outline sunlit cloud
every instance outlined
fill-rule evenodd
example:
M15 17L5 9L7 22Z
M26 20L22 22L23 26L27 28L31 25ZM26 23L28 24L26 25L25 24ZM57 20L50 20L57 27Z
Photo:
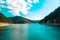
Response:
M28 14L29 12L29 8L30 10L32 6L33 8L33 4L31 3L37 4L35 3L39 3L39 0L26 0L28 1L22 0L7 0L5 1L1 0L1 2L2 6L0 7L5 8L3 7L10 9L9 12L10 12L14 15L16 16L20 16L20 12L24 14ZM5 3L8 5L6 6L2 5Z
M39 3L39 0L27 0L29 4L30 3Z

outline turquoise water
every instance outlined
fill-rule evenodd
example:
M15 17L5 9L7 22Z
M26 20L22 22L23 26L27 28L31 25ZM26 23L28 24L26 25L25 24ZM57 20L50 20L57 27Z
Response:
M5 28L5 30L0 31L0 40L60 40L60 26L56 25L52 25L40 24L11 24L11 25Z

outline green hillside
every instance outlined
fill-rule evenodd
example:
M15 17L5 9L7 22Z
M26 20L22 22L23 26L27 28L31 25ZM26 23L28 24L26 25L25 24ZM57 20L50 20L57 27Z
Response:
M11 20L9 19L1 13L0 14L0 22L7 23L11 23Z
M40 23L49 23L60 24L60 7L59 7L56 9L44 18L45 19L40 20L39 24Z

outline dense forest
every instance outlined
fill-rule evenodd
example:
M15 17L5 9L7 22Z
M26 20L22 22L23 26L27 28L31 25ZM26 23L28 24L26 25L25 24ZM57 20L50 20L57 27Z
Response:
M1 13L0 14L0 22L7 23L11 23L12 21L6 17L6 16Z
M19 16L16 16L12 17L8 17L8 20L9 18L12 22L12 23L16 24L17 22L17 24L24 23L31 23L32 21L23 17Z
M59 7L56 9L44 18L45 19L40 20L39 24L40 23L49 23L60 24L60 7Z
M7 17L1 13L0 14L0 22L9 23L15 24L26 23L35 23L35 21L30 20L26 18L19 16Z

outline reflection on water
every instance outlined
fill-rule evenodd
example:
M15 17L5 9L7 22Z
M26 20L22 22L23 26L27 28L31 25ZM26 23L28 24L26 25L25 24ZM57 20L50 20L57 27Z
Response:
M9 26L5 28L7 29L0 31L0 40L60 40L60 26L56 25L50 25L38 24L12 24Z

